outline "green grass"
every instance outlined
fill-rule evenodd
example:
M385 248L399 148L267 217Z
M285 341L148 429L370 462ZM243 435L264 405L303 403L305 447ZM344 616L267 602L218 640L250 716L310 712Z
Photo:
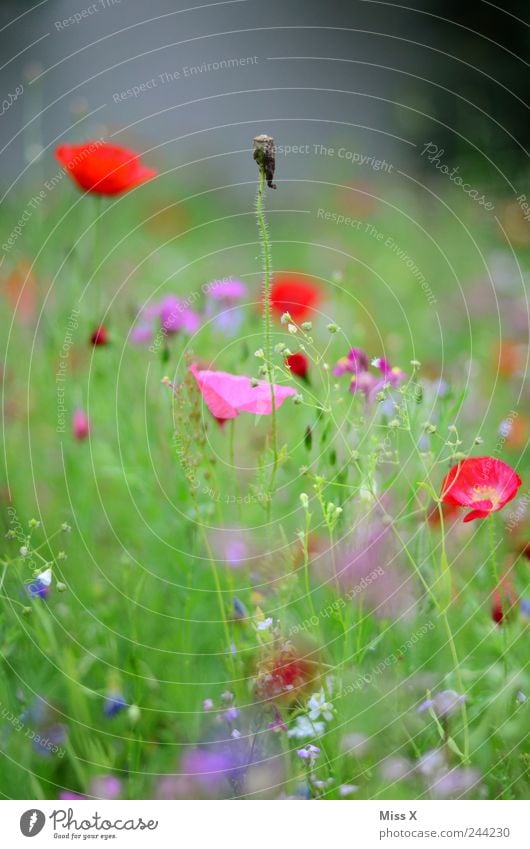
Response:
M447 208L419 188L413 195L392 188L369 215L354 212L359 196L345 187L294 185L266 195L274 268L315 275L327 295L305 345L312 358L310 387L289 376L274 353L275 380L298 386L304 403L285 402L277 414L280 462L270 509L258 495L267 491L272 459L271 419L243 415L221 431L192 391L181 403L161 382L165 375L180 383L192 354L225 371L258 376L256 349L264 347L259 301L260 251L252 209L254 185L201 194L175 186L164 201L154 184L100 205L65 184L51 192L1 266L4 282L22 257L34 264L37 315L26 322L3 302L5 460L1 507L6 531L36 518L27 558L18 555L22 540L2 540L0 739L4 758L0 792L8 798L56 798L62 788L89 794L93 778L111 773L122 779L125 798L153 798L160 774L177 773L183 751L231 731L202 710L202 701L231 690L243 715L235 724L264 762L236 782L222 781L210 795L272 796L302 792L334 799L345 782L359 787L352 798L418 798L429 794L428 783L412 765L429 750L442 747L449 766L475 767L482 777L473 797L528 798L528 705L515 697L530 690L527 662L528 623L516 608L512 621L500 628L491 621L492 557L489 520L446 527L445 543L451 576L443 575L442 533L425 522L435 494L458 453L497 456L517 468L528 493L526 377L499 375L495 356L500 339L526 341L517 319L524 307L524 287L515 277L496 308L486 270L493 251L510 251L491 219L439 186ZM304 564L304 538L329 548L367 521L375 492L383 501L397 558L392 562L417 600L410 616L376 617L359 595L339 606L330 554ZM256 698L256 675L271 651L272 634L255 630L261 612L273 618L278 644L288 639L315 662L316 682L296 701L277 700L282 719L291 729L311 694L324 687L335 712L324 735L312 741L322 749L310 783L295 749L306 743L266 729L273 710ZM228 276L243 278L254 296L238 335L227 339L206 322L193 340L183 335L170 340L169 360L126 341L139 306L171 292L204 306L203 283ZM353 345L364 347L372 358L383 354L409 374L392 413L348 393L347 378L334 378L329 368ZM69 733L61 757L38 755L25 732L15 721L39 695L54 707ZM496 562L510 572L517 595L528 598L528 562L519 556L516 543L525 538L526 516L512 535L504 528L516 501L495 517ZM250 566L234 570L221 563L215 528L241 528L258 555ZM428 713L415 713L428 691L464 688L467 704L444 726ZM66 433L58 433L56 371L72 311L79 305L78 328L74 328L65 379ZM23 585L48 562L53 564L54 586L47 600L29 599ZM78 404L89 409L91 440L79 444L69 433L70 411ZM113 687L138 709L103 718L103 697ZM318 209L362 218L384 236L318 218ZM523 426L524 440L515 447L497 432L512 409ZM94 349L86 342L103 309L112 344ZM390 237L421 271L429 285L430 299L404 260L385 243ZM274 323L271 343L298 347L285 326ZM229 618L234 595L246 606L250 619L241 623ZM355 754L344 752L346 734L364 735L365 745ZM384 762L391 756L410 764L395 781ZM445 396L436 399L432 381L441 376L450 384ZM10 233L17 211L6 210L1 232ZM517 251L523 270L530 264L526 247ZM199 485L190 489L186 474L192 468ZM343 510L331 521L329 501ZM192 782L190 794L209 793ZM102 212L97 238L92 222ZM300 494L310 496L307 516Z

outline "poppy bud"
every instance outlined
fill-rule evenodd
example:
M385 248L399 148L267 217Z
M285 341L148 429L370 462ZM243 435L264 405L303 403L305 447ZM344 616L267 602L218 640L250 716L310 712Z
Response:
M265 134L257 135L253 140L253 157L257 164L260 171L264 173L269 188L275 189L278 187L273 182L275 167L275 152L276 152L274 140L272 137Z
M81 441L87 438L90 432L89 420L86 413L83 409L79 408L74 411L72 419L72 431L75 439Z
M286 357L285 362L287 366L293 374L304 380L307 380L308 370L309 364L308 359L304 354L297 352L298 353L293 353Z
M517 595L511 583L504 579L497 587L492 594L491 609L491 617L494 622L499 625L504 624L512 618L515 612L517 601Z
M100 325L93 331L90 337L90 341L91 345L96 346L102 346L108 344L108 334L105 325Z

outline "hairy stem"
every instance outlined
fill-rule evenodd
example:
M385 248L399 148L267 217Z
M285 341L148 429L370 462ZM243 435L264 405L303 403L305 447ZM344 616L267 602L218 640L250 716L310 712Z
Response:
M267 503L268 512L270 515L271 503L276 479L278 464L278 446L276 412L272 366L271 319L271 301L270 297L271 277L271 252L266 220L264 213L264 195L266 179L264 167L260 167L258 188L256 199L256 213L262 253L264 276L264 284L263 288L264 294L263 314L264 336L264 349L268 380L270 388L272 407L271 419L272 423L272 439L273 461L269 485L270 498Z

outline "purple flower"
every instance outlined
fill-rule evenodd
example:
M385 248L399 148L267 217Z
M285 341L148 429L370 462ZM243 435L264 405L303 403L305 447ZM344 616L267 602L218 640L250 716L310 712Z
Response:
M195 780L204 791L212 793L218 790L234 767L234 763L228 754L217 750L197 747L199 748L190 749L184 754L181 765L182 774Z
M225 711L222 715L224 720L229 723L235 721L240 715L240 711L236 707L232 706Z
M416 766L417 770L426 778L431 778L437 775L446 769L446 760L445 755L442 749L438 748L429 750L418 759Z
M379 770L381 778L390 783L398 782L411 775L412 769L412 763L406 758L398 756L391 756L382 761Z
M406 569L398 542L378 505L368 508L359 503L354 526L343 538L333 555L328 549L314 557L314 567L321 578L332 586L338 583L348 599L355 604L361 604L363 609L371 611L378 618L410 618L415 615L419 588L415 577Z
M170 295L163 299L159 306L160 323L162 331L168 334L175 334L182 330L191 336L199 329L201 321L199 315L187 307L183 302L173 295Z
M210 298L220 301L235 302L244 298L247 294L247 286L243 281L236 279L230 279L228 280L218 280L214 281L208 285L208 294Z
M255 552L254 544L248 531L235 527L233 528L219 528L213 531L209 535L210 545L215 554L217 561L232 568L239 568L248 564Z
M439 773L429 787L429 789L433 796L437 798L461 798L477 788L481 778L479 769L468 767L456 767L451 770Z
M33 741L33 745L37 753L44 756L48 756L57 753L58 748L64 743L67 737L67 729L65 725L60 723L56 723L41 731L41 733L35 735Z
M396 387L400 385L406 378L406 374L398 367L392 367L386 358L377 358L372 362L372 366L378 368L382 375L385 383L391 386Z
M436 715L439 719L446 719L457 711L466 699L465 695L462 695L453 690L444 690L432 698L428 699L421 703L417 710L418 713L422 713L428 710L433 710Z
M160 325L160 331L164 337L183 332L190 336L197 332L201 324L201 316L187 306L186 302L173 295L166 295L161 301L151 305L142 310L139 323L132 330L130 336L131 341L136 344L148 344L155 339L155 327L157 318Z
M211 282L207 287L209 298L207 305L207 315L213 316L213 322L216 328L227 335L235 335L243 320L243 309L237 304L247 295L247 287L241 280L220 280Z
M287 732L288 728L281 716L279 712L277 712L274 718L267 726L268 729L275 732Z
M122 694L117 691L108 694L104 702L103 710L104 714L107 718L111 718L127 707L127 703Z
M311 744L310 744L305 747L301 749L297 750L296 754L303 760L308 762L311 768L320 754L320 748Z
M371 366L381 372L379 376L370 371L367 354L361 348L351 348L346 357L340 359L333 370L335 377L348 373L352 375L350 382L350 391L354 394L361 392L370 401L374 400L378 392L388 387L398 387L406 378L405 374L399 367L392 367L388 360L383 357L377 358L372 361Z
M46 599L49 594L51 588L52 576L51 569L48 568L36 576L33 581L26 583L26 590L31 597L38 597L44 599Z
M132 342L139 345L150 344L153 339L154 334L152 326L147 324L140 324L131 329L130 338Z
M20 715L20 722L26 729L26 737L32 741L33 747L40 756L48 756L58 754L59 747L66 740L68 731L67 726L63 724L61 713L51 703L47 703L42 697L37 696Z
M79 794L72 791L66 790L68 791L61 791L58 797L60 800L69 801L85 800L89 797Z
M119 798L122 792L122 782L116 777L112 775L103 775L93 779L90 784L90 795L94 796L97 798L111 800Z
M351 348L347 355L338 361L332 372L334 376L341 376L346 373L350 373L357 375L362 372L367 372L369 367L369 362L367 354L361 348Z

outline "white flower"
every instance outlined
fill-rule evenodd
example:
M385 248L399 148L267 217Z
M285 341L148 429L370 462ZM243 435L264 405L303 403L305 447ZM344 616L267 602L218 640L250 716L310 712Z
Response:
M37 579L40 583L47 587L51 586L52 578L52 570L49 568L38 574Z
M326 697L322 688L319 693L313 694L309 700L307 706L309 711L308 716L310 720L318 720L321 716L324 720L330 722L333 718L333 705L329 702L326 701Z
M265 631L270 629L273 623L273 618L269 617L257 623L256 627L258 631Z
M325 724L322 722L312 722L308 716L301 715L296 718L296 723L288 732L288 736L298 739L305 739L311 737L317 737L323 734L325 730Z

